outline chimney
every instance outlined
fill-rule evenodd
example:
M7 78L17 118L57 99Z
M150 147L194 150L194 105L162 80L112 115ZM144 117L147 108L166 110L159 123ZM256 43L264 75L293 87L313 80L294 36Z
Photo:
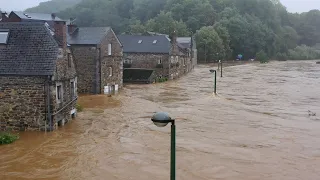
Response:
M66 35L67 31L66 22L64 21L54 21L54 36L60 48L64 48L62 49L66 50L67 44L67 39Z
M56 16L55 12L54 14L53 12L51 15L52 20L55 20Z
M172 34L170 40L171 38L171 54L174 55L178 55L179 53L179 51L177 41L177 37L175 29Z
M8 18L7 13L5 12L1 12L1 19L0 17L1 21L2 22L7 22Z
M75 19L74 18L70 18L70 23L68 25L68 33L71 34L74 32L75 32L76 28L77 30L77 25L74 23Z

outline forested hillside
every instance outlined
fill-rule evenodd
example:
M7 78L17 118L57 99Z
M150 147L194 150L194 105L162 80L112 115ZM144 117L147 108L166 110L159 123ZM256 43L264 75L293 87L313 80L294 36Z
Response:
M52 0L45 2L41 2L38 6L25 10L26 12L41 13L56 13L66 9L70 7L72 7L78 3L82 1L80 0Z
M210 61L220 59L233 59L239 54L243 54L244 59L254 58L258 52L265 52L269 57L284 60L288 58L293 59L313 59L320 58L320 53L319 48L314 47L320 42L320 10L315 10L301 14L294 14L288 13L285 7L277 0L82 0L80 3L59 13L59 16L67 19L71 17L77 18L77 24L81 26L110 26L118 33L142 33L145 31L152 31L170 34L175 29L179 36L188 36L192 34L196 35L198 50L200 59Z

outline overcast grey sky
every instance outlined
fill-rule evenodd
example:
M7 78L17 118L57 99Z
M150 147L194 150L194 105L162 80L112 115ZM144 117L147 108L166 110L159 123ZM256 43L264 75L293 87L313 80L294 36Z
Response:
M320 9L320 0L279 0L287 7L288 11L293 12L303 12L308 11L312 9ZM37 5L41 2L48 1L46 0L0 0L0 8L7 11L14 10L23 10L27 8L32 7Z

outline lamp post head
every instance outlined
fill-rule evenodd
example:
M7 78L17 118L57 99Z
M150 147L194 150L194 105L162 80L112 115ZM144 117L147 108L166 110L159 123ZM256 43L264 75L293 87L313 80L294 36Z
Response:
M217 71L212 69L208 71L212 72L210 73L213 73Z
M164 112L159 112L155 114L154 114L152 118L151 119L156 126L160 127L164 127L169 123L174 121L169 115L168 113Z

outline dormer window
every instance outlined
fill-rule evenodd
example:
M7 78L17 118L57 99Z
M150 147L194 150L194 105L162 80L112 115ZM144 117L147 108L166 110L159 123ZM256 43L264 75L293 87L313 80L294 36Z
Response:
M141 44L142 42L142 40L139 40L138 43Z
M154 39L153 44L156 44L157 42L157 40L155 40Z
M9 30L1 30L0 28L0 44L7 44L9 35Z

